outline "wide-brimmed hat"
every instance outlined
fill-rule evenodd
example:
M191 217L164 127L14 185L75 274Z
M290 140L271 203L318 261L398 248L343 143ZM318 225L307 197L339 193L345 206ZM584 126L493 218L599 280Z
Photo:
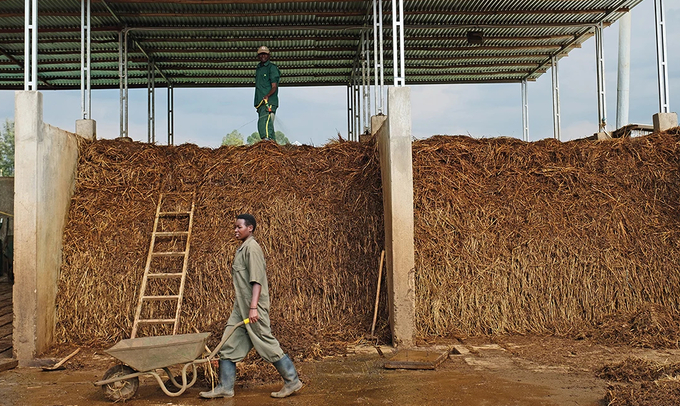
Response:
M270 54L270 52L269 48L265 46L262 46L258 48L257 53L258 55L263 53L268 54Z

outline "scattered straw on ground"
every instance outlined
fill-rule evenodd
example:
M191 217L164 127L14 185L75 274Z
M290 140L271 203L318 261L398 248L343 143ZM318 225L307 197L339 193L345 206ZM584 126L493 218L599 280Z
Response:
M678 375L680 371L680 363L660 363L638 358L629 358L622 362L604 366L597 371L597 376L610 381L621 382L625 384L609 384L607 390L605 400L609 406L664 406L680 404L680 379Z
M659 363L654 361L638 358L630 357L622 362L606 365L596 371L596 375L600 378L617 382L629 382L652 381L667 377L672 377L680 374L680 363Z
M663 380L665 381L646 382L638 384L628 385L609 385L604 400L608 406L661 406L680 405L680 382L673 380Z

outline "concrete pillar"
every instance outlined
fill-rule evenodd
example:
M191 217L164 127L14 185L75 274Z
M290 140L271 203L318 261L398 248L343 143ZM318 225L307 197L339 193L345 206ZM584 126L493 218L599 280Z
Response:
M380 158L383 193L388 296L391 331L394 345L401 347L412 347L414 343L415 328L414 227L412 160L410 87L393 87L388 89L388 113L385 124L381 126L376 125L378 146Z
M678 117L677 113L658 113L653 115L653 120L654 132L666 131L667 130L678 126Z
M76 128L75 133L80 136L86 139L91 140L96 140L96 121L91 119L80 119L76 121Z
M372 137L376 135L376 134L380 129L382 125L386 122L387 118L387 116L386 116L382 114L379 115L371 116L371 128L370 126L371 131L371 135Z
M62 236L74 183L77 160L77 139L76 135L43 123L43 95L36 91L20 91L15 94L15 213L14 262L15 280L13 291L14 324L13 337L14 354L20 365L30 365L30 361L39 353L47 349L53 340L55 331L55 301L57 290L57 281L61 264Z

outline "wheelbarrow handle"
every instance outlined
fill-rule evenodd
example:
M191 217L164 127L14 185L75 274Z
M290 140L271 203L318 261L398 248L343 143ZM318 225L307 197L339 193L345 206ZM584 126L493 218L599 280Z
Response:
M208 360L212 360L221 349L222 347L234 332L238 328L242 326L250 323L250 319L246 319L231 327L231 328L224 333L224 337L207 358Z

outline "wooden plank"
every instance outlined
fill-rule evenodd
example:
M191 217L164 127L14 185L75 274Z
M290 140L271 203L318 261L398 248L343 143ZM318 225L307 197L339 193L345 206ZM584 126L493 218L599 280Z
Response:
M1 339L0 340L0 353L7 351L8 349L12 349L13 345L13 341L11 336Z
M4 326L0 327L0 338L4 338L12 335L13 327L12 323L11 323Z
M7 314L0 316L0 326L4 326L8 324L11 324L13 320L13 314L9 313L11 314Z
M180 273L149 273L147 278L175 278L180 277L184 274Z
M151 253L152 256L157 257L162 257L181 256L185 256L186 254L186 252L182 251L178 251L176 252L155 252Z
M389 369L420 369L433 370L447 358L449 351L434 351L412 350L403 350L397 352L397 354L385 363L384 368Z
M7 358L3 357L0 361L0 372L12 369L18 366L18 361L11 358L11 351L9 355ZM0 356L1 356L5 354L0 354Z
M0 315L11 314L12 314L13 310L13 304L11 303L0 303Z

